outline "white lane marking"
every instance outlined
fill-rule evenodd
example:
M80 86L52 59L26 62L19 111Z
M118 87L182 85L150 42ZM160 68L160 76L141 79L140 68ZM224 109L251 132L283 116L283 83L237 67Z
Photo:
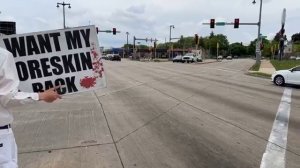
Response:
M263 155L261 163L260 168L285 168L285 156L287 141L288 127L290 112L292 89L290 88L285 88L276 116L269 139L265 152Z

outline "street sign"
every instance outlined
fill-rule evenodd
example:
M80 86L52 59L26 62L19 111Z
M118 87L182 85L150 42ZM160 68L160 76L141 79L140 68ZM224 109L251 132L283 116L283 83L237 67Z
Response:
M261 45L260 41L257 41L256 44L256 52L260 52L261 51L260 48L260 43Z
M261 35L260 37L264 39L266 39L268 37L266 36Z
M284 8L282 13L281 24L284 25L285 24L286 16L286 9Z
M266 36L265 36L262 34L260 34L260 38L264 38L264 39L268 37Z
M216 26L225 26L225 22L216 22Z

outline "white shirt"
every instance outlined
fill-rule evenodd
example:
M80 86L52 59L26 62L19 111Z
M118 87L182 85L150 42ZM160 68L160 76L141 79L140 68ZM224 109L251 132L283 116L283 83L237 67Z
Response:
M0 126L2 126L10 124L13 122L13 117L11 113L10 113L8 109L9 107L13 107L17 105L33 102L39 100L38 93L32 93L20 92L18 91L19 81L15 64L14 59L12 54L6 50L0 47Z

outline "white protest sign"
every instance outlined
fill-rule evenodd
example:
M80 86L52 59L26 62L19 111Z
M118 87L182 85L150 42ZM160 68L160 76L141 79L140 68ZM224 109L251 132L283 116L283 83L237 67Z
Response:
M19 90L29 92L39 92L55 86L62 86L58 90L59 93L64 94L69 94L93 90L96 89L106 87L106 80L105 78L103 64L101 60L101 55L95 26L86 26L84 27L80 27L31 33L2 36L0 38L0 46L6 49L12 53L15 60L17 70L20 81Z

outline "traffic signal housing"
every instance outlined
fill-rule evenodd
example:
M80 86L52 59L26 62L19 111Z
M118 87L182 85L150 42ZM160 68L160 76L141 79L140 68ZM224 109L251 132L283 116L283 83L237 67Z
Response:
M97 35L99 32L99 28L97 26L96 29Z
M210 19L210 28L215 28L215 19Z
M239 19L237 17L234 21L234 28L239 28Z
M116 35L116 28L113 28L113 35Z

